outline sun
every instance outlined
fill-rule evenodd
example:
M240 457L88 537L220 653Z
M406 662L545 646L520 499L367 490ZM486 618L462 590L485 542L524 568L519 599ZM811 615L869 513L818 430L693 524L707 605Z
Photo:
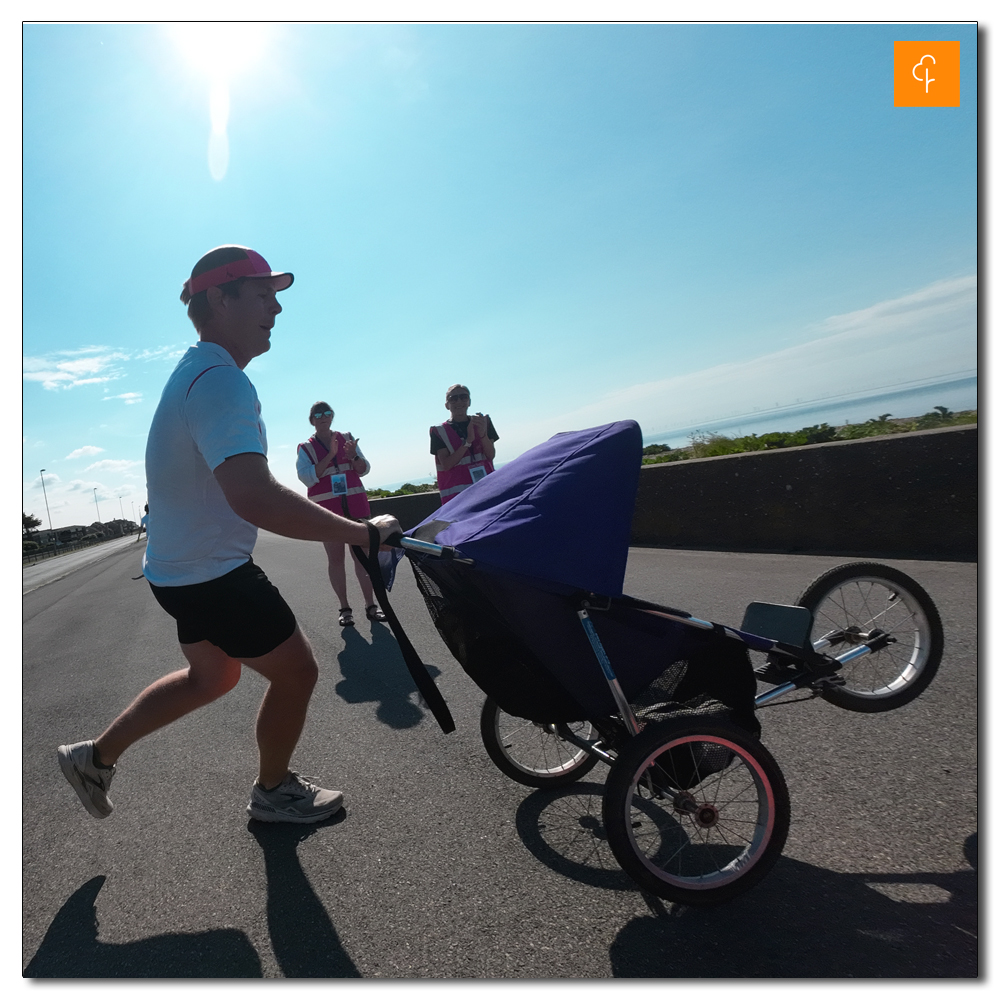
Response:
M223 22L201 22L169 25L164 29L191 68L207 78L209 86L209 114L211 125L208 147L208 165L212 178L219 182L225 177L229 162L228 122L230 109L230 83L236 76L249 71L260 61L270 39L272 27L267 24Z
M204 22L169 25L165 29L191 67L211 79L223 79L227 81L255 65L265 50L271 34L271 26L267 24L220 22Z

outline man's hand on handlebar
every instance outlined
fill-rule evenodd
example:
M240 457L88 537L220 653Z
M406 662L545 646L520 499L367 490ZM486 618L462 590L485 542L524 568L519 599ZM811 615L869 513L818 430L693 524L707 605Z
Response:
M390 551L393 546L384 544L390 536L402 534L402 529L397 519L390 515L379 515L370 519L370 523L375 526L379 533L380 545L380 551Z

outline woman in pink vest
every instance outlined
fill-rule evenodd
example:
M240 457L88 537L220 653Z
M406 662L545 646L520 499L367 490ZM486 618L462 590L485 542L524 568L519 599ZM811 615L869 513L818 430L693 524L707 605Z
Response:
M359 479L370 471L370 466L358 447L358 442L349 431L346 436L331 429L334 412L328 403L319 401L310 410L310 422L315 429L314 436L297 447L297 476L308 488L307 496L326 509L349 518L369 518L371 514L366 492ZM341 543L324 543L328 558L328 571L331 584L340 602L339 623L342 627L354 626L352 610L348 603L345 563L345 545ZM385 621L386 617L375 601L372 585L367 573L352 552L356 573L366 604L365 614L370 621Z
M494 470L495 444L498 436L488 415L480 413L473 415L468 414L471 397L467 386L456 384L447 389L445 406L451 413L451 419L430 429L431 453L435 456L437 479L442 505Z

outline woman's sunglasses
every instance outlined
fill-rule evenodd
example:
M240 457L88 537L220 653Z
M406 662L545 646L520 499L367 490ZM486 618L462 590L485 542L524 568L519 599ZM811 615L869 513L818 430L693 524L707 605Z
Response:
M312 414L312 419L318 419L322 417L333 416L333 411L329 409L322 411L317 411Z
M448 401L456 401L469 400L470 398L469 394L465 393L460 393L448 396Z

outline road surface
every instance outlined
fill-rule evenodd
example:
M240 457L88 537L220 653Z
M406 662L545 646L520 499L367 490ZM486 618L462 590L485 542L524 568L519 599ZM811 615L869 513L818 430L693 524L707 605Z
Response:
M970 564L896 561L935 597L945 626L946 650L941 672L923 697L892 714L855 715L818 700L761 710L763 736L789 781L793 818L785 853L761 885L731 903L712 909L674 907L641 893L613 862L599 820L604 766L560 792L534 792L503 777L483 751L477 727L482 695L456 664L433 629L408 567L401 567L392 602L452 708L458 731L444 736L418 701L390 630L363 620L356 629L340 630L321 546L262 533L255 558L282 590L314 645L322 673L295 765L347 794L347 815L318 829L248 824L244 812L255 770L253 719L265 685L251 672L223 699L138 743L123 758L112 790L117 812L103 823L89 817L59 773L55 746L91 737L147 683L181 664L173 626L138 575L140 545L123 550L27 594L24 600L23 966L29 975L48 977L271 977L460 978L965 977L977 975L976 567ZM822 571L845 560L835 558L632 549L626 591L735 624L750 599L789 603Z

